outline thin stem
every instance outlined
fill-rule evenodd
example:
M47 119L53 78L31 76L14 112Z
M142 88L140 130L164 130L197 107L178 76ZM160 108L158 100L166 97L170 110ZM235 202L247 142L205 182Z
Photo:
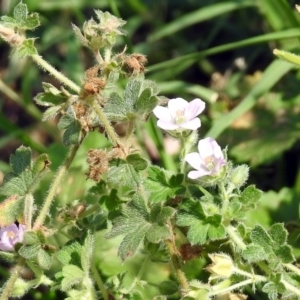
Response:
M292 264L283 264L283 266L293 272L299 276L300 276L300 269Z
M10 277L2 289L2 294L1 292L0 300L8 300L11 294L15 283L19 276L20 271L21 271L24 266L25 262L25 260L24 258L20 258L17 264L14 268L12 272Z
M185 276L185 274L181 268L181 264L175 246L171 240L166 240L164 241L169 253L171 258L171 262L177 277L177 278L182 290L189 290L189 284Z
M146 268L150 260L151 255L149 253L144 260L142 266L141 266L137 276L135 278L130 286L126 291L127 294L129 294L133 289L136 285L137 282L140 281L146 270Z
M298 296L300 296L300 290L294 286L292 285L288 282L283 279L279 282L283 283L286 289L292 292Z
M210 292L209 294L208 292L208 296L213 296L226 293L239 288L246 285L253 283L253 280L251 279L247 279L247 280L240 282L236 284L230 286L226 288Z
M110 124L108 120L102 110L99 106L99 105L95 99L93 99L90 104L96 113L105 129L106 132L108 137L114 146L116 146L120 145L120 143L117 135L114 129Z
M39 215L36 220L34 224L33 230L35 230L39 228L43 225L45 219L49 211L52 202L56 194L56 192L58 188L61 183L62 179L66 173L70 166L76 154L80 144L76 144L78 145L73 146L68 156L63 164L59 169L52 184L45 200L42 208Z
M133 121L129 121L126 135L125 140L128 142L130 142L130 140L133 134L135 127L135 122Z
M108 300L109 298L106 289L102 280L94 264L92 264L91 267L92 274L94 279L97 284L98 287L101 292L102 296L103 296L104 300Z
M33 209L34 199L32 194L27 194L25 195L24 208L24 216L26 228L27 231L30 231L32 227L32 221Z
M229 235L229 236L241 250L245 250L246 249L246 245L236 232L235 228L232 226L230 225L226 227L227 234Z
M73 82L64 75L58 71L40 56L36 54L31 56L34 61L40 66L44 69L46 70L54 77L59 81L70 88L78 94L80 91L80 87Z
M239 274L252 279L254 283L255 282L261 281L265 281L268 279L264 276L258 275L244 271L245 270L241 270L235 267L234 268L234 273Z

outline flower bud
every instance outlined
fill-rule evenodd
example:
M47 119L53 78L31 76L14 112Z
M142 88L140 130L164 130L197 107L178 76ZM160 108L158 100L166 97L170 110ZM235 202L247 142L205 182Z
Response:
M232 170L230 177L230 182L237 188L239 188L243 186L246 182L248 178L249 174L249 168L246 164L238 166Z
M210 254L208 255L212 261L213 263L206 268L206 270L210 272L213 276L210 276L210 280L221 278L228 278L233 274L234 270L234 265L232 260L231 257L225 254L219 253L213 253L215 254Z

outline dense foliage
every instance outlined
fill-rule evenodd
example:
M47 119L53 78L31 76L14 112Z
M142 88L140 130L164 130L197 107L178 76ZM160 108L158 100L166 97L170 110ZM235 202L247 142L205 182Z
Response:
M292 1L276 0L254 1L143 1L139 0L105 1L39 1L30 0L17 3L1 2L0 41L1 59L0 100L0 168L3 175L0 204L0 245L2 289L0 299L7 299L9 295L48 299L243 299L295 299L300 296L299 270L297 264L299 254L299 195L300 191L299 160L299 71L291 64L276 58L273 52L280 57L299 66L299 58L289 52L299 53L300 19ZM15 266L11 278L8 271L10 266ZM19 277L21 269L29 272Z

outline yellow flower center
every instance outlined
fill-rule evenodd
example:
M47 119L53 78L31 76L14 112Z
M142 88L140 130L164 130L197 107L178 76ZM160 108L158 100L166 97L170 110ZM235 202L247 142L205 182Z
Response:
M184 111L185 110L177 110L175 114L175 120L176 124L181 124L185 122Z
M204 161L207 168L212 171L213 169L214 171L215 165L215 160L213 156L208 156L204 158Z
M7 236L12 239L14 239L16 235L13 231L9 231L8 233L7 231Z

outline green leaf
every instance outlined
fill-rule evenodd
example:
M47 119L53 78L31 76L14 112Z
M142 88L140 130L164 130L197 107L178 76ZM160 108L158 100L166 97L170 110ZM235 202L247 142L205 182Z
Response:
M38 252L37 257L37 261L40 267L44 269L49 269L52 263L52 258L45 250L41 248Z
M39 26L40 22L39 17L37 13L31 13L29 16L28 13L27 5L21 2L14 8L13 15L13 17L3 16L1 18L2 23L6 26L13 28L16 28L20 30L32 30Z
M290 263L294 261L294 257L292 253L292 249L287 243L287 232L285 228L284 228L282 224L274 224L268 233L262 226L258 225L251 231L250 237L253 243L264 250L268 255L268 260L271 267L275 268L281 260L282 263ZM265 259L262 256L261 260Z
M77 120L76 115L74 109L70 106L67 111L65 115L61 118L58 124L58 128L62 130L65 129L65 131L63 135L63 144L66 146L74 145L78 144L81 138L81 125L79 121Z
M19 197L16 195L14 195L6 199L1 203L0 204L0 227L4 227L9 225L13 223L17 220L21 223L24 223L23 217L24 205L24 197Z
M1 259L7 262L14 262L16 261L18 257L15 253L3 251L0 251L0 259Z
M73 286L76 284L77 284L81 283L84 278L84 274L83 270L78 267L74 265L67 265L62 268L62 274L63 278L61 284L61 289L64 291L68 291Z
M104 112L111 122L112 121L125 121L129 118L127 118L127 113L129 109L123 98L115 92L111 93L106 104L105 103Z
M133 166L135 170L139 171L143 170L147 168L148 164L147 160L146 160L139 155L141 154L135 153L133 154L131 154L126 157L126 161Z
M134 106L137 101L139 97L140 92L142 85L142 80L140 79L130 79L125 88L124 93L124 99L129 111L133 111Z
M42 154L38 156L38 157L35 161L32 167L32 174L33 180L37 179L40 176L47 170L48 170L48 166L50 165L50 161L48 155L46 154Z
M257 204L261 196L262 192L255 187L254 185L251 185L244 189L240 197L240 202L247 205L252 204Z
M158 105L158 99L156 96L152 96L152 92L150 88L145 88L147 89L143 90L137 101L135 107L137 115L138 114L142 115L147 115L151 113L154 108Z
M31 149L23 146L22 146L17 149L15 153L10 156L10 164L12 168L13 172L8 173L4 176L3 183L0 189L0 194L9 196L13 195L17 195L24 196L28 191L33 189L33 187L40 181L36 179L44 172L37 173L37 168L36 170L37 165L32 166L31 159ZM44 167L46 171L48 165Z
M68 297L64 300L82 300L91 299L92 296L91 295L89 291L85 290L78 290L72 289L74 290L69 290L67 293L69 297Z
M56 117L60 112L62 108L60 107L62 106L53 106L55 107L51 107L46 110L43 114L42 122L43 121L44 121L52 119Z
M159 288L160 293L164 295L171 295L177 292L178 292L179 289L178 284L173 281L171 281L167 280L169 281L164 281L160 283Z
M265 284L262 289L263 292L267 293L270 300L277 300L278 298L278 294L281 294L286 290L283 284L282 282L281 284L282 275L280 274L276 274L271 276L268 278L268 283Z
M91 232L88 232L87 236L85 239L84 245L82 246L81 257L81 264L82 268L87 276L88 276L90 270L90 266L92 262L92 258L94 249L94 244L95 240L94 237Z
M16 151L16 153L11 155L10 158L10 164L14 173L19 175L25 171L31 168L31 149L23 146L20 146Z
M49 83L44 82L42 83L44 91L45 92L37 94L37 96L35 96L34 101L38 104L45 107L51 107L56 106L62 104L66 102L68 98L67 97L64 93L56 88L56 87Z
M20 2L19 4L15 6L13 13L13 15L14 19L21 23L26 21L28 13L27 6L27 5Z
M128 257L134 255L138 248L145 238L150 242L157 243L164 239L169 238L170 233L166 223L174 214L175 210L170 207L163 207L162 203L157 203L148 208L144 199L141 195L135 194L132 201L122 207L122 216L116 219L110 232L105 235L106 238L111 238L122 234L126 234L119 248L118 253L122 260L124 260Z
M37 50L34 45L34 43L35 39L26 39L17 49L17 53L19 54L20 58L25 58L26 56L30 56L38 54Z
M144 183L145 190L150 194L149 199L154 202L163 201L167 200L168 198L172 198L177 195L184 194L186 188L182 186L181 183L183 179L183 175L181 174L173 175L173 173L164 170L156 166L150 166L148 169L148 176Z
M270 235L274 242L275 242L279 245L284 245L282 244L286 243L288 234L286 229L285 229L283 224L281 224L277 223L272 226L269 232Z
M189 199L185 204L182 210L179 211L176 224L179 226L189 227L187 234L188 239L192 245L199 244L204 244L208 240L213 240L222 239L226 237L226 232L224 227L221 223L222 219L221 215L215 214L210 216L206 216L203 209L201 202Z
M36 232L32 231L26 231L24 235L24 244L29 245L36 245L40 244L40 241L38 236Z
M69 265L67 264L75 265L79 267L81 266L81 255L82 247L80 243L76 241L72 241L62 247L57 253L56 251L56 258L64 265Z
M27 259L31 259L36 258L38 254L40 249L41 249L41 245L39 244L35 244L33 245L24 245L19 249L18 253L23 257Z
M253 244L249 244L251 245L247 245L246 249L242 252L242 255L244 259L251 263L256 262L267 259L268 255L267 254L261 246Z
M118 162L118 164L116 165L112 165L109 170L107 174L107 184L112 187L118 189L118 190L121 194L125 194L132 191L136 190L137 187L140 183L140 176L138 172L137 172L132 164L127 163L123 160L114 160Z
M17 27L18 23L18 21L11 17L7 16L1 16L1 24L3 24L7 27L13 28Z

